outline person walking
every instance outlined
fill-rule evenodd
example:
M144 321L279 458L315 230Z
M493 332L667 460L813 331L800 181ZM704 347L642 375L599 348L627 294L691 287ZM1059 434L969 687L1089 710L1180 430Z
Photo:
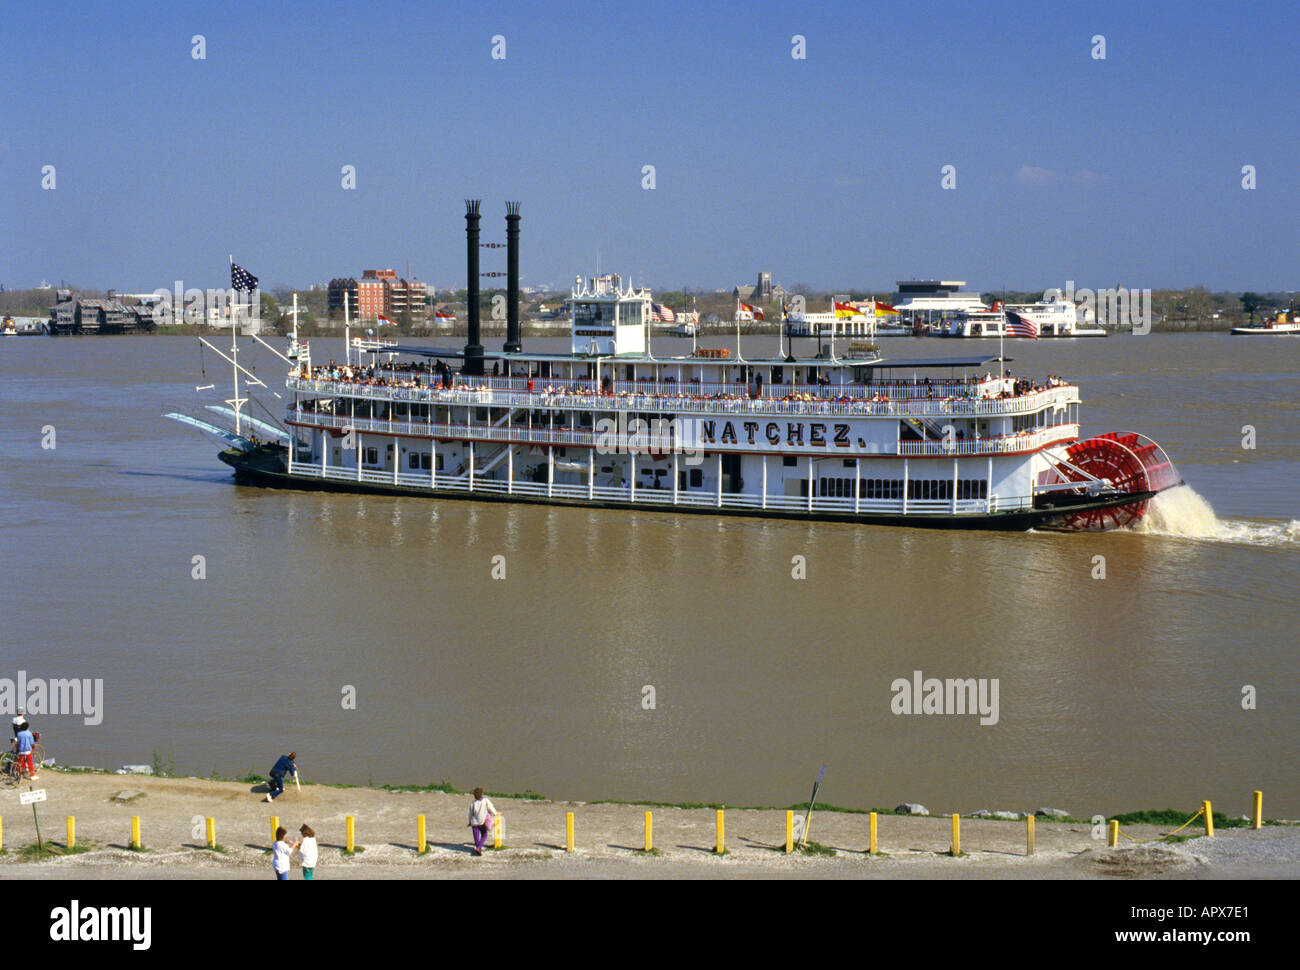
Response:
M286 840L287 830L283 826L276 828L275 841L272 848L272 861L275 878L280 881L287 881L289 872L291 853L297 843L290 843Z
M296 752L291 752L287 755L282 755L273 766L269 774L269 791L265 799L266 802L270 802L284 792L284 777L286 773L291 773L296 777L297 773L296 762Z
M314 872L318 859L318 845L314 831L308 824L303 824L300 829L302 838L298 844L298 850L303 871L303 879L311 881L314 877Z
M474 836L474 856L481 856L483 847L489 832L493 827L495 817L499 814L490 800L485 796L482 787L476 787L473 791L473 799L469 811L469 824Z

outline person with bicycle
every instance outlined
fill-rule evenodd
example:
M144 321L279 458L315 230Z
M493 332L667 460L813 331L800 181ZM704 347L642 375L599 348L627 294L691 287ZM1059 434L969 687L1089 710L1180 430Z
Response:
M284 791L284 777L286 773L291 773L296 777L297 773L296 762L296 752L291 752L287 755L282 755L273 766L269 774L269 792L265 798L265 802L271 802Z
M35 744L35 740L29 724L24 723L15 738L15 748L19 765L19 779L24 769L32 781L38 780L33 758L33 752Z

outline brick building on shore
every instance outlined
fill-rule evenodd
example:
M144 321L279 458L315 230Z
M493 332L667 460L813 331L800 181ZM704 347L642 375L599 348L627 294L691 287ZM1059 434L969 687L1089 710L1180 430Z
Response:
M346 300L349 316L355 320L375 320L381 315L396 323L408 310L413 321L425 321L430 315L426 286L418 281L399 278L393 269L365 270L360 278L336 278L331 280L328 287L328 308L331 316L342 315Z

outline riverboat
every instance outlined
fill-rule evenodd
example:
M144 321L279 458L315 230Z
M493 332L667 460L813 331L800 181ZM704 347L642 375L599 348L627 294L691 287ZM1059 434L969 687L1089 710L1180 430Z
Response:
M1024 320L1033 324L1037 338L1107 337L1107 330L1096 325L1092 309L1085 305L1079 305L1054 292L1049 292L1042 301L1026 304L1005 304L996 300L992 307L983 306L961 310L945 322L941 335L952 337L1014 337L1019 335L1007 327L1006 318L1007 310L1016 313Z
M225 407L208 405L237 422L233 433L189 415L168 416L216 435L227 446L219 455L242 485L726 515L790 517L888 525L1017 530L1036 528L1099 530L1129 525L1141 517L1156 494L1179 483L1177 472L1160 445L1133 431L1081 437L1079 387L1064 380L1012 378L996 355L889 359L868 343L801 354L792 343L775 356L742 356L742 345L661 356L651 344L652 293L611 275L575 281L568 301L570 341L565 351L525 352L518 332L517 268L508 287L506 342L501 351L484 349L478 339L477 203L469 210L469 340L464 348L440 348L362 337L349 339L345 362L312 360L310 345L295 336L281 357L287 365L284 412L277 425L244 418L239 379L253 374L239 364L234 334L230 352L236 391ZM517 245L518 208L508 236Z

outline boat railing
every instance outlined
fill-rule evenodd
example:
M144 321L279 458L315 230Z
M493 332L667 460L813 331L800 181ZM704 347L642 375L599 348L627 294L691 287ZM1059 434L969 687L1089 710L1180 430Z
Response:
M712 489L676 489L629 482L621 485L598 485L584 472L568 472L581 480L538 482L506 478L477 476L467 467L455 474L439 471L405 472L325 465L297 460L289 462L289 472L294 475L428 490L433 492L460 491L579 500L706 508L732 508L851 516L886 513L918 516L985 513L1031 508L1032 497L997 496L987 499L880 499L861 497L793 496L722 492Z
M898 447L897 454L907 456L958 456L1018 453L1039 449L1048 445L1078 439L1080 428L1078 424L1062 424L1036 431L974 439L956 440L900 441Z
M993 416L1034 412L1046 407L1060 407L1078 401L1077 389L1071 386L1051 388L1007 398L919 397L896 400L864 400L846 396L803 400L768 397L726 397L629 391L601 394L592 389L574 393L571 387L555 384L531 391L500 391L490 388L399 387L348 382L290 378L287 383L290 390L379 401L495 407L537 408L593 411L597 410L671 412L849 416Z
M489 375L469 377L455 375L454 386L460 388L545 393L548 388L579 394L646 394L673 398L723 395L754 396L760 385L758 381L708 382L696 380L657 380L647 379L603 381L515 375ZM761 400L782 400L795 396L807 396L823 401L844 397L861 401L884 395L892 399L931 399L942 398L987 399L1001 387L1011 383L1010 379L990 378L986 381L885 379L863 382L797 383L771 383L765 379L761 382ZM418 389L441 389L436 376L426 371L381 370L391 381L408 380L419 384ZM291 375L290 380L327 381L355 386L410 390L395 383L373 384L322 377L304 378Z

